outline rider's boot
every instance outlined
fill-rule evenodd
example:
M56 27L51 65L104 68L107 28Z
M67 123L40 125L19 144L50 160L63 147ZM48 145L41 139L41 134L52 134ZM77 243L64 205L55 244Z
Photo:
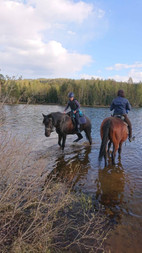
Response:
M132 141L132 137L131 137L128 138L130 143Z
M129 139L129 142L131 142L135 140L135 136L131 136L127 139Z
M76 128L77 133L81 133L80 129L80 125L78 124Z
M131 131L129 129L129 138L128 136L129 142L133 142L131 141L133 140Z

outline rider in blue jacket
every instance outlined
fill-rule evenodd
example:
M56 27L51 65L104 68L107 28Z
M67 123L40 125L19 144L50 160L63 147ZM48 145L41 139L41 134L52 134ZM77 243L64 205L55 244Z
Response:
M124 117L124 121L128 124L129 134L129 140L131 143L132 137L132 126L130 121L127 115L128 111L131 110L131 106L128 100L128 99L125 98L124 91L122 90L118 90L117 97L114 99L113 100L111 104L110 109L111 111L114 110L113 115L114 116L116 115L117 116L119 115Z
M68 94L69 100L66 107L65 106L64 114L66 110L70 107L72 112L73 112L74 116L75 116L77 132L80 133L80 127L79 112L80 105L79 102L74 98L74 94L75 93L71 92Z

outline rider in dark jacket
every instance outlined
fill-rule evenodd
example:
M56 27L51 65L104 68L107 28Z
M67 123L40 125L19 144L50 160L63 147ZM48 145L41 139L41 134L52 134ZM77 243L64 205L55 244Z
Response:
M110 109L111 111L114 110L113 115L113 116L117 115L117 116L119 115L124 117L124 121L128 124L129 134L129 140L131 143L132 137L132 126L130 121L127 115L128 111L131 110L131 106L128 100L128 99L125 98L124 92L123 90L119 90L117 94L117 97L114 99L113 100L111 104Z
M80 105L79 102L74 98L74 94L75 93L71 92L68 94L69 100L66 107L65 106L64 114L66 110L70 107L72 112L74 113L72 114L74 114L77 126L76 125L77 131L79 134L80 132L80 127L79 112Z

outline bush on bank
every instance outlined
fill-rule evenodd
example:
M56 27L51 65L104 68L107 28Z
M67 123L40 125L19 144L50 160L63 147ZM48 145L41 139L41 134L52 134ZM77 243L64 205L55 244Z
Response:
M82 193L78 195L72 191L71 185L66 181L49 177L44 173L46 166L46 159L35 157L29 145L20 141L16 138L5 132L0 140L1 147L0 152L1 167L0 168L0 252L7 253L23 253L66 252L77 252L81 249L87 252L95 252L99 249L103 252L105 241L109 232L108 220L104 215L101 208L96 208L90 198L89 198Z

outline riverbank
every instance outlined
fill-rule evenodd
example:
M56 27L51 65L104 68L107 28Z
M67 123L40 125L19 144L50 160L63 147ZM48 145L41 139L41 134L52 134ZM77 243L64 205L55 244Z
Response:
M17 253L30 252L34 253L53 252L80 252L81 249L86 252L101 250L102 252L104 249L104 243L107 238L110 229L108 225L109 221L105 215L101 206L95 207L91 199L84 194L77 194L72 191L72 187L67 181L59 180L55 180L55 177L47 176L47 173L44 173L46 165L46 161L41 158L35 159L34 155L30 147L22 143L15 137L11 137L10 133L5 133L0 141L1 148L0 153L1 166L0 173L0 188L1 192L0 201L0 251L3 252Z
M29 105L27 104L32 105L40 105L55 106L61 106L65 107L66 105L67 104L63 105L56 103L27 103L23 102L17 103L4 103L0 102L0 106L5 105L3 104L8 105L21 105L19 104L24 105ZM110 108L110 105L105 105L107 106L103 105L93 105L95 106L87 105L80 105L82 109L83 108ZM141 106L134 106L131 108L142 108Z

